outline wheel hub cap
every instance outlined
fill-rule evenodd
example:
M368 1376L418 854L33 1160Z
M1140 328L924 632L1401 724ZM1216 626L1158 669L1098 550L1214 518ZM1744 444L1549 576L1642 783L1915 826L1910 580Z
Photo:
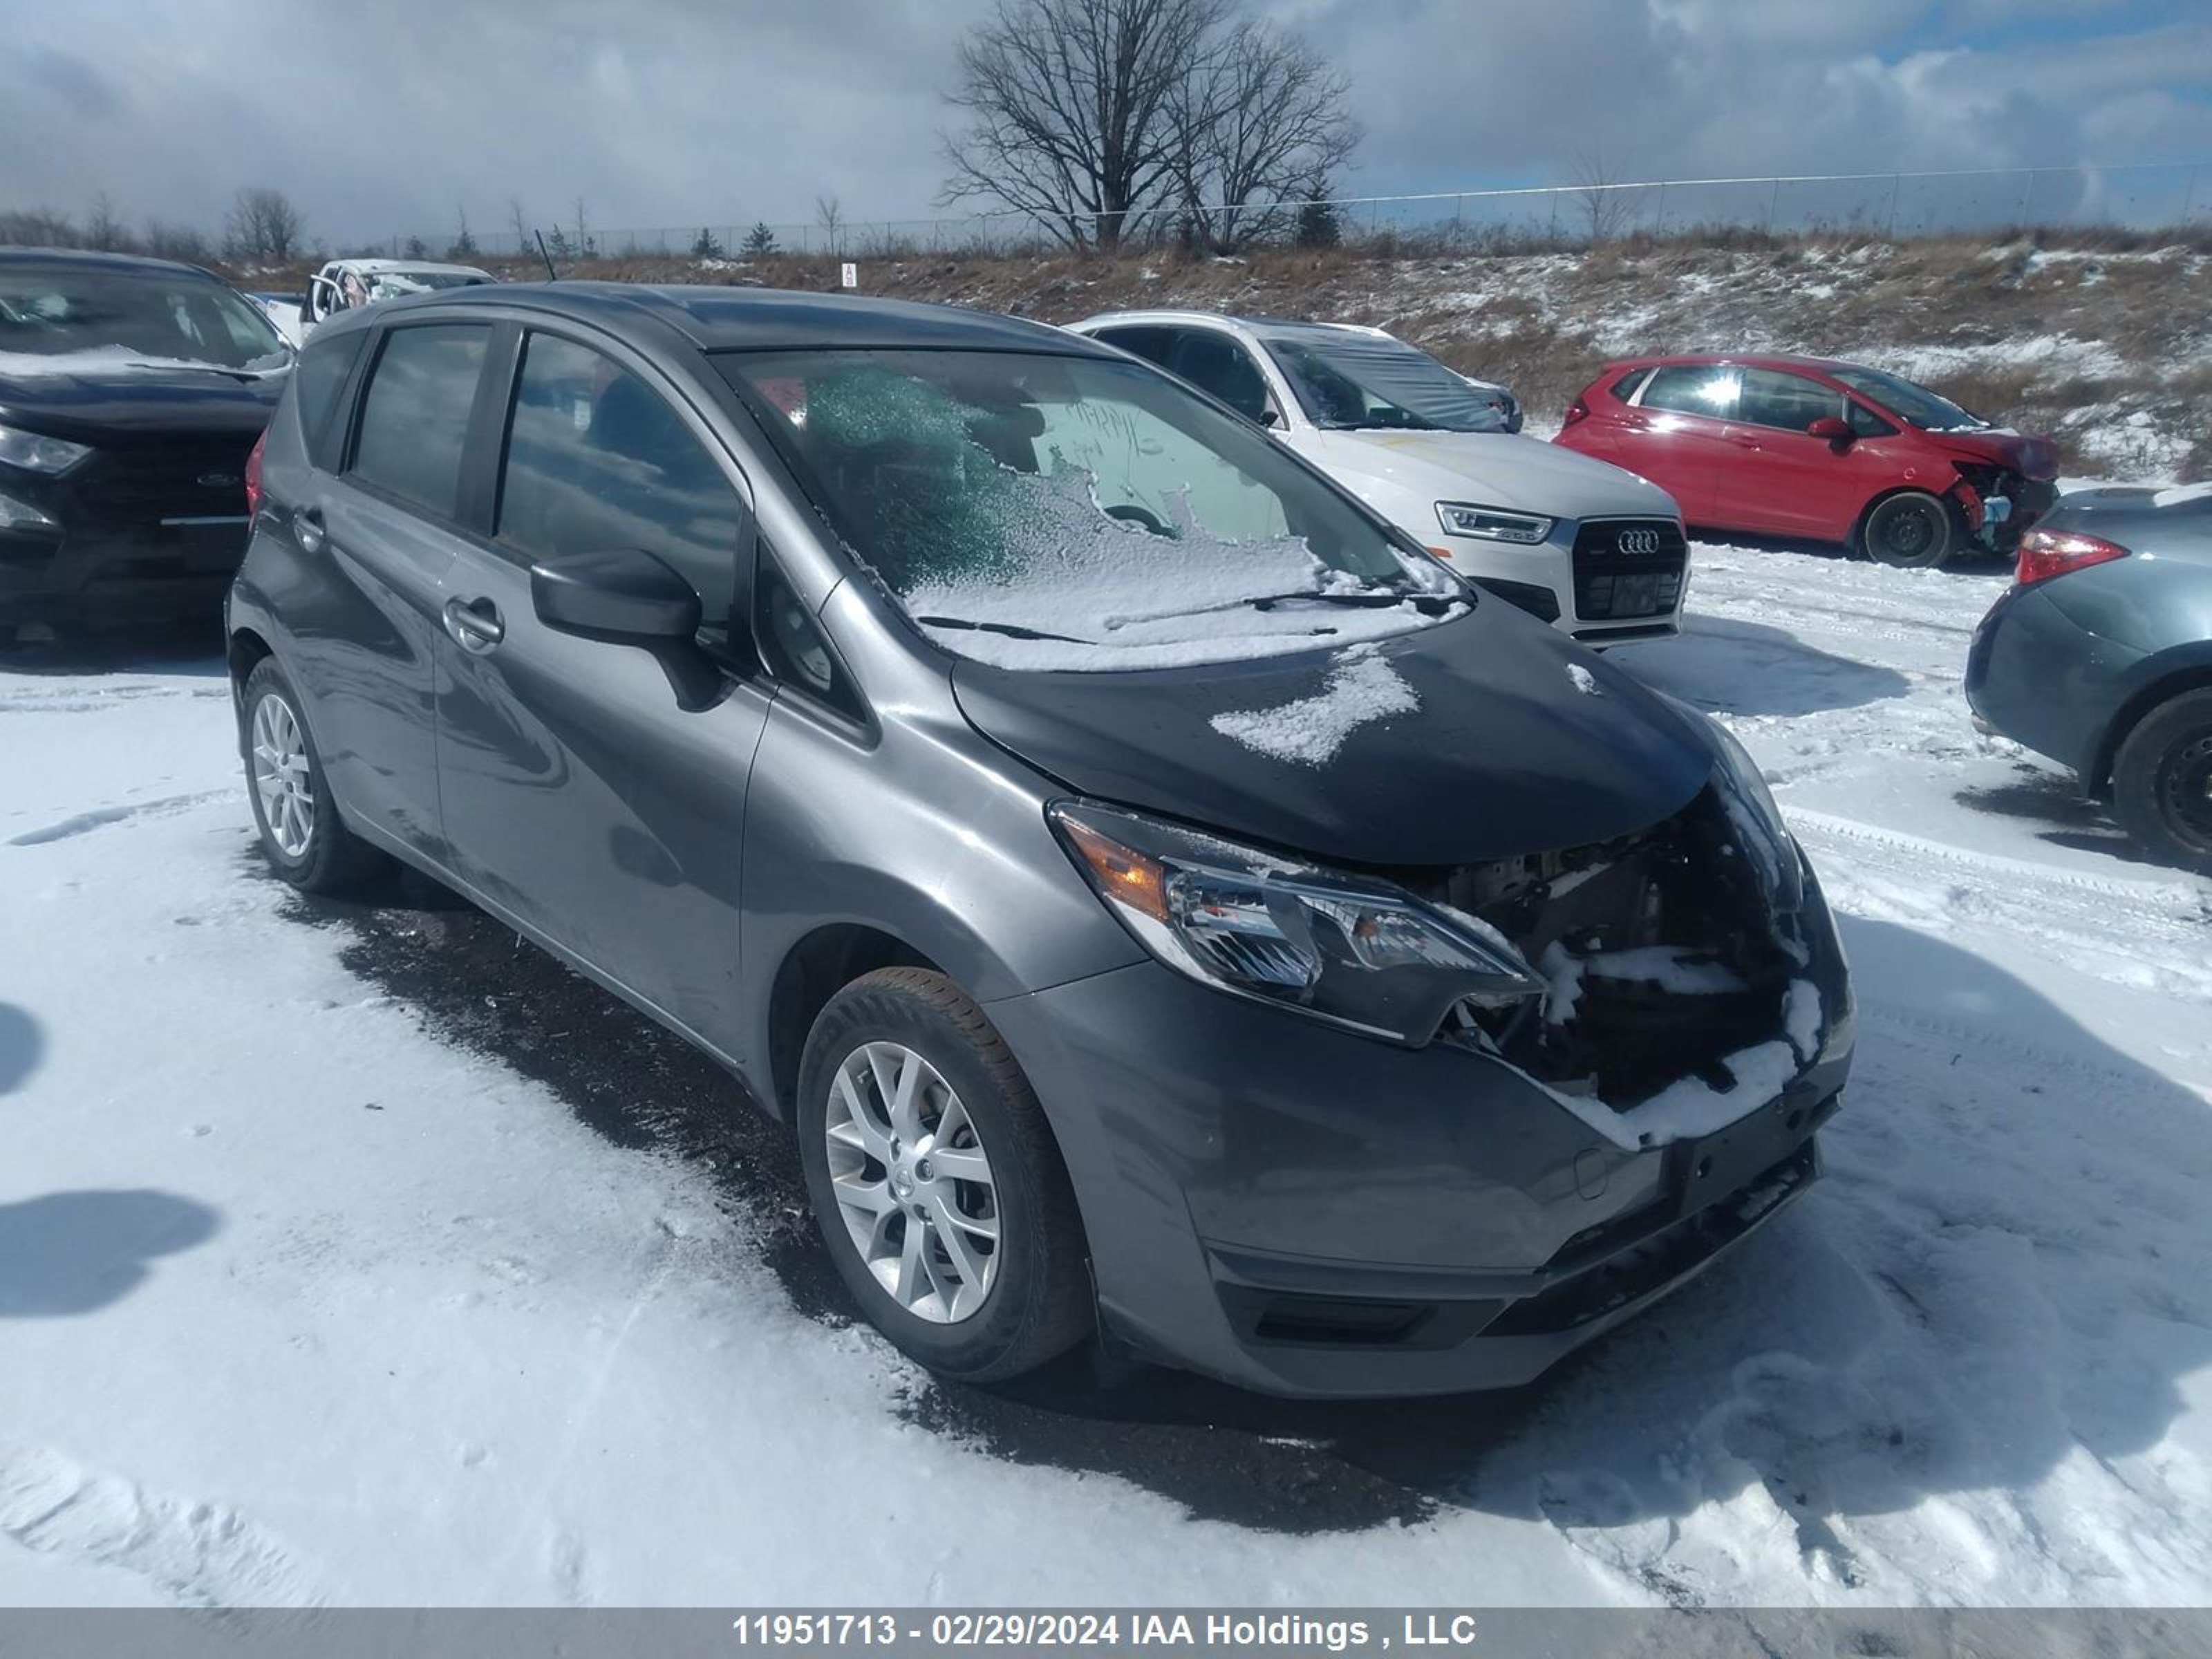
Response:
M876 1282L908 1313L933 1323L954 1323L975 1316L990 1295L1003 1243L994 1180L986 1149L957 1093L927 1059L902 1045L889 1042L863 1044L842 1060L832 1081L824 1129L831 1181L846 1232Z
M274 693L265 693L256 705L252 718L252 743L253 781L270 839L287 858L299 859L307 854L313 833L316 806L304 738L299 720L283 698Z

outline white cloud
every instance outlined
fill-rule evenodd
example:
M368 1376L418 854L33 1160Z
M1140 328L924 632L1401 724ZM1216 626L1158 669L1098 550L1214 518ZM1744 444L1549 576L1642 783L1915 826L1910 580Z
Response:
M0 55L0 204L81 210L104 190L129 214L216 223L238 184L274 183L302 204L314 231L337 240L449 230L457 202L480 232L501 226L513 195L539 221L571 218L578 195L601 227L809 221L817 193L840 196L848 217L932 217L956 38L990 0L639 0L618 9L570 0L398 0L304 7L283 0L139 0L130 8L0 0L0 38L37 45ZM1486 179L1567 180L1577 150L1602 149L1621 175L1648 177L1842 172L2212 157L2212 23L2168 6L2165 27L2144 26L2145 6L2034 0L1279 0L1268 15L1303 28L1350 72L1369 138L1340 192L1449 190Z

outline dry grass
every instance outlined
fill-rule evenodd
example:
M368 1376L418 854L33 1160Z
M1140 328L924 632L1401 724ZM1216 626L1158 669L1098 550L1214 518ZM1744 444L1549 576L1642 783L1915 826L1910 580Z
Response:
M1956 236L1891 240L1857 228L1785 238L1729 226L1584 246L1565 239L1490 237L1317 249L1262 248L1229 260L1159 249L1101 255L907 252L860 259L863 293L981 307L1060 324L1115 307L1168 306L1360 322L1387 327L1464 371L1511 385L1535 420L1553 420L1606 360L1653 350L1790 350L1847 358L1943 347L1956 364L1926 373L1930 386L1983 414L2056 436L2075 462L2087 408L2111 424L2136 415L2145 467L2168 466L2178 457L2201 476L2212 464L2212 227L2163 234L2039 231L1996 240ZM676 255L599 259L564 266L563 276L624 282L726 283L822 291L836 288L838 263L823 256L779 255L708 264ZM544 276L536 258L483 261L503 276L528 281ZM2044 348L2007 358L2009 346L2039 340Z

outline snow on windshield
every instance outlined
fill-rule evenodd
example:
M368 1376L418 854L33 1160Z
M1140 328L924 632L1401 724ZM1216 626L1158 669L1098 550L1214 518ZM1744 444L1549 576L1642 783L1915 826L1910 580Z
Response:
M814 474L817 496L850 544L933 642L955 653L1010 669L1094 671L1177 666L1343 647L1430 626L1454 613L1466 591L1444 571L1400 552L1382 532L1295 465L1267 440L1146 373L1115 361L1002 354L854 352L741 359L736 367L787 428L792 448Z
M1192 513L1186 491L1171 495L1163 535L1100 506L1095 474L1065 465L1050 474L1026 474L996 466L969 501L977 527L988 532L987 556L914 582L901 593L907 608L933 641L957 653L1009 668L1080 670L1176 666L1235 659L1399 635L1431 622L1413 604L1337 607L1328 598L1372 592L1359 577L1325 564L1294 534L1261 543L1214 538Z
M118 343L48 354L0 351L0 376L21 379L168 370L206 371L216 368L227 374L271 373L283 368L290 360L288 353L281 351L256 357L237 366L221 364L206 360L163 356L138 352Z

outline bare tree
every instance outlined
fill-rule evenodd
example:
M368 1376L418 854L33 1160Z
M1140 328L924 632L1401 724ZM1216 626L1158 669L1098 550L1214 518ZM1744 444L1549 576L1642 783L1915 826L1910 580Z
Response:
M1286 228L1294 216L1285 205L1308 200L1346 160L1363 133L1347 110L1350 89L1346 78L1304 39L1246 21L1238 23L1209 47L1170 100L1170 118L1174 125L1176 178L1192 237L1227 252L1261 234Z
M282 264L289 262L301 252L305 222L283 191L269 186L246 186L238 191L227 222L226 250L234 258Z
M1577 187L1574 195L1590 242L1595 244L1614 240L1626 224L1633 203L1632 189L1623 185L1604 149L1601 148L1577 150L1572 168Z
M477 244L471 231L465 206L457 205L458 230L455 237L448 247L447 257L453 259L462 259L475 257L478 252Z
M839 199L836 195L819 196L816 198L817 222L824 231L828 251L834 255L840 252L841 235L844 222Z
M42 209L0 210L0 245L10 244L26 246L71 246L80 240L76 225L66 215Z
M517 250L518 253L526 252L532 245L532 232L520 197L511 197L508 204L511 224L517 240Z
M585 198L580 196L574 199L575 232L573 248L577 258L586 258L592 256L597 252L590 236L586 217Z
M969 130L945 141L951 173L940 200L992 199L1028 216L1071 246L1115 247L1174 191L1178 151L1170 106L1231 15L1234 0L998 0L996 12L961 44L958 82L948 100L969 117Z
M206 236L196 227L179 223L173 223L150 217L146 221L142 241L146 252L157 257L193 263L205 262L210 252Z
M115 210L111 198L103 191L96 196L84 228L84 242L87 246L99 251L127 251L133 242L127 227Z

